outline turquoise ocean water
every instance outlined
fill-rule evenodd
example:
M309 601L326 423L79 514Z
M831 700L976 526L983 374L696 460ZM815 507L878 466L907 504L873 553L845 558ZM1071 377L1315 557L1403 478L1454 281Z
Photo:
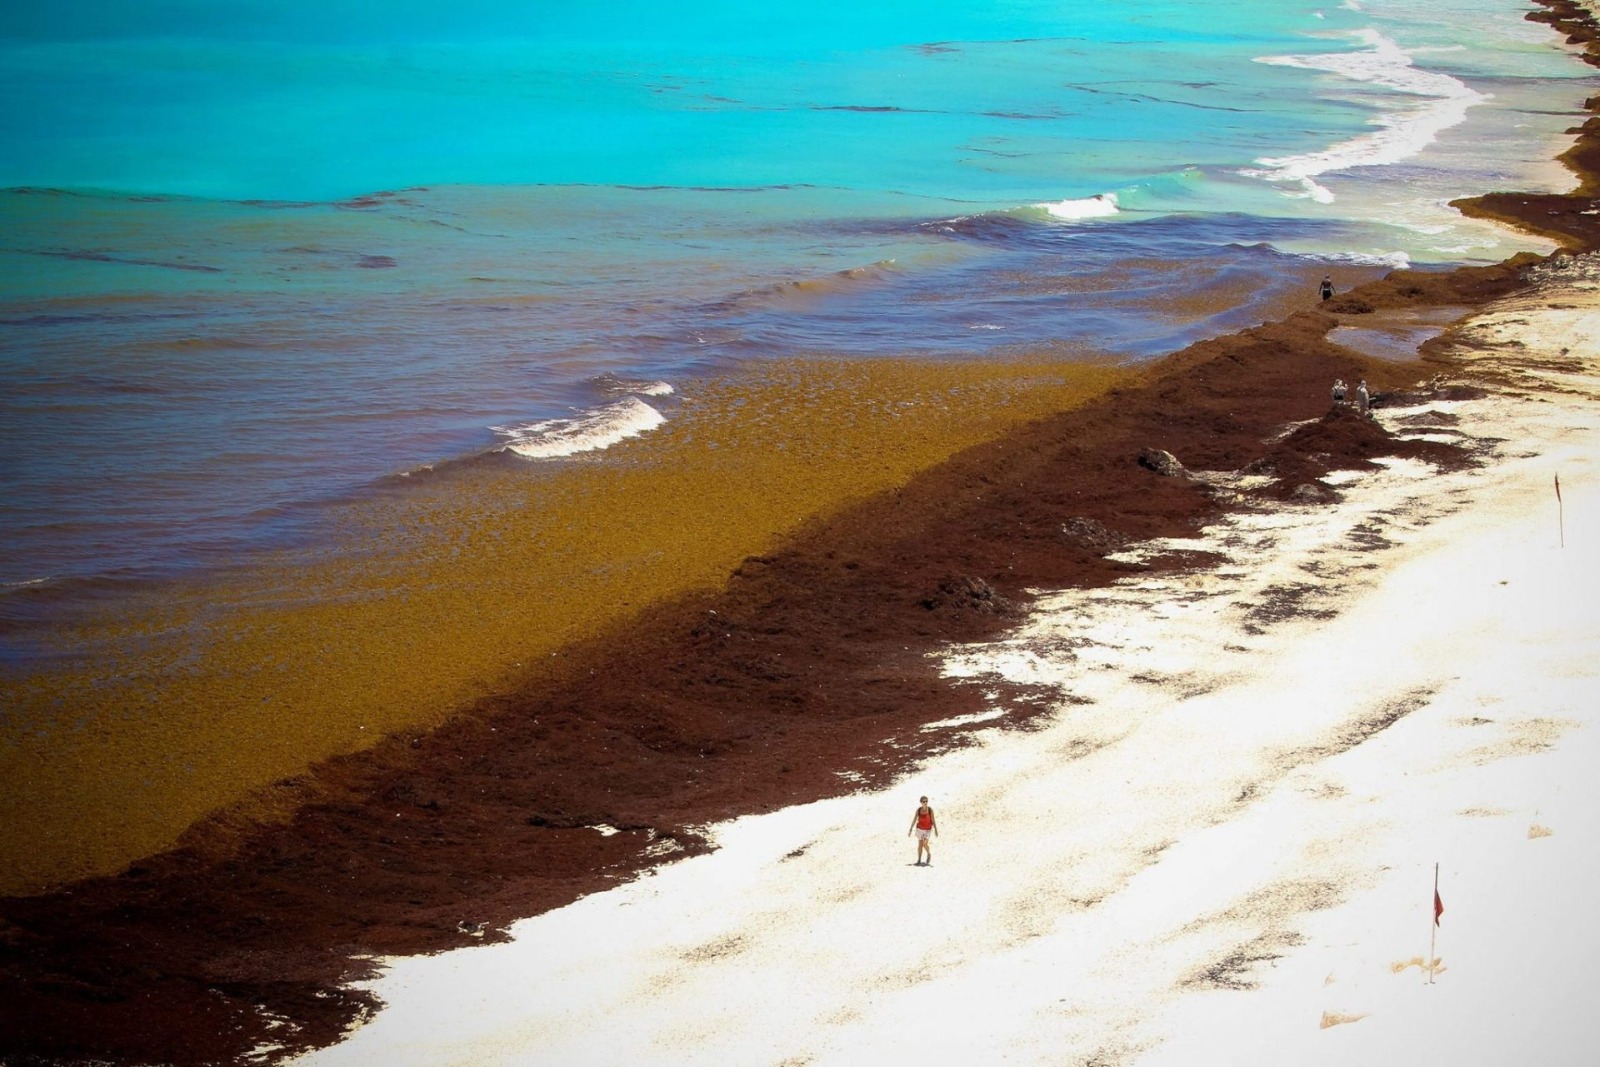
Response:
M1492 189L1565 187L1551 161L1594 81L1557 37L1508 0L1088 4L1085 0L878 0L790 5L389 0L144 0L55 5L28 1L0 20L0 544L0 638L55 598L210 566L287 535L307 511L428 465L492 453L530 466L656 426L697 377L761 359L809 354L994 358L1052 342L1139 360L1260 320L1253 305L1205 293L1274 295L1332 263L1486 262L1538 244L1459 218L1444 201Z

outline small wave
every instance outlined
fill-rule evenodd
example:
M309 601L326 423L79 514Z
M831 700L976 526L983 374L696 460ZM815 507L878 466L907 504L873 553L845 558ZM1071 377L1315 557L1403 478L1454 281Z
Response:
M99 574L53 575L0 582L0 634L16 634L18 628L42 621L53 626L61 621L59 613L63 605L81 605L138 593L163 577L163 571L154 567L127 566L114 568Z
M1118 197L1116 193L1104 193L1081 199L1066 199L1061 201L1036 205L1053 218L1067 220L1108 217L1120 213Z
M861 285L887 281L902 273L898 262L891 258L862 266L840 270L823 275L779 282L750 289L728 301L707 305L707 311L721 311L750 303L805 308L817 301L834 295L851 291Z
M631 395L661 397L673 395L675 391L672 385L664 381L644 379L634 379L624 378L610 372L605 372L591 379L591 384L599 391L607 395Z
M38 578L0 582L0 591L7 591L47 585L55 580L53 576L45 576Z
M827 275L780 283L773 291L782 295L810 296L844 291L857 284L883 281L895 276L901 271L896 260L891 258L877 261L867 265L839 270Z
M22 253L48 257L97 262L120 265L145 266L184 271L206 273L224 273L223 268L205 264L184 262L176 260L158 260L129 255L114 254L98 250L54 249L18 249Z
M1309 253L1285 252L1277 248L1273 249L1284 254L1312 260L1321 263L1331 263L1358 266L1378 267L1392 269L1408 269L1413 265L1410 256L1404 252L1373 253L1321 252Z
M519 426L493 427L494 431L508 440L501 450L534 459L559 458L584 452L600 450L658 427L666 421L662 414L633 395L611 404L567 418L550 419Z
M1463 122L1469 109L1488 98L1451 76L1414 67L1412 55L1374 29L1355 31L1354 36L1369 48L1347 53L1258 57L1258 63L1322 71L1426 101L1418 105L1382 113L1371 120L1377 129L1319 151L1298 155L1257 159L1260 169L1241 169L1240 174L1269 181L1298 184L1300 191L1291 195L1331 204L1335 194L1314 179L1321 175L1360 166L1390 165L1414 155L1433 142L1440 132Z
M1059 239L1062 227L1040 225L1111 217L1122 213L1117 193L1104 193L1092 197L1035 204L942 219L919 224L919 229L945 237L1018 246Z
M213 335L188 334L180 336L160 337L148 340L131 340L124 343L124 347L130 351L145 353L183 352L234 352L264 350L284 347L287 343L256 337L218 333Z

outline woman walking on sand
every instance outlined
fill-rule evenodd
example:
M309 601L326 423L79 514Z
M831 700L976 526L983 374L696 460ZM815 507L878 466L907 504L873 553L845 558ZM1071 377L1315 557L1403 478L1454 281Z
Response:
M936 836L938 832L935 816L926 796L922 796L914 814L908 836L914 835L918 842L917 861L915 865L922 866L931 866L931 847L929 843L930 836Z

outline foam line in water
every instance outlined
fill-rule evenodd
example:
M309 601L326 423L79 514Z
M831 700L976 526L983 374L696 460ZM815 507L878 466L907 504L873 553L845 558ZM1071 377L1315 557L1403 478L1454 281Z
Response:
M544 420L520 426L494 427L495 432L509 440L500 450L535 459L557 458L606 448L626 439L652 430L666 421L662 414L636 397L630 396L611 404L567 418Z
M1406 253L1398 251L1383 253L1334 252L1320 251L1313 253L1303 253L1276 248L1273 250L1286 254L1325 263L1333 263L1396 269L1409 269L1412 265L1412 260Z
M1298 184L1302 191L1292 194L1331 204L1335 195L1315 180L1318 176L1355 167L1389 165L1411 157L1433 142L1438 133L1462 122L1470 108L1488 98L1452 76L1415 68L1411 55L1392 40L1369 28L1353 34L1369 48L1360 52L1259 57L1258 63L1324 71L1410 97L1424 98L1426 102L1381 113L1373 121L1377 129L1319 151L1298 155L1257 159L1260 168L1240 171L1246 176Z

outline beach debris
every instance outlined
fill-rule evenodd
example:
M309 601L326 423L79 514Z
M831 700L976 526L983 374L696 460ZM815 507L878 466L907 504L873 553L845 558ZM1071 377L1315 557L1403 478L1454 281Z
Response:
M1252 461L1240 469L1239 474L1248 477L1271 476L1277 474L1278 461L1276 456L1269 454Z
M1015 615L1020 610L1014 602L1000 594L987 582L980 578L969 576L948 579L940 583L935 593L921 599L921 605L931 611L947 607L996 615Z
M1125 545L1129 539L1126 535L1107 527L1097 520L1082 516L1075 516L1062 525L1062 535L1070 543L1102 552L1113 551Z
M1536 823L1530 825L1527 835L1529 840L1552 836L1555 832L1547 827Z
M1366 1013L1356 1014L1348 1014L1328 1012L1323 1012L1319 1026L1322 1030L1335 1026L1357 1022L1366 1017Z
M1303 504L1318 504L1333 503L1341 499L1339 494L1332 489L1318 482L1299 483L1288 495L1293 502Z
M485 933L486 923L461 920L456 925L457 930L470 937L479 938L483 937Z
M1284 955L1275 948L1292 942L1266 936L1238 947L1225 957L1193 973L1183 980L1182 985L1193 988L1246 991L1259 988L1259 983L1253 972L1259 964L1273 964Z
M1187 471L1179 460L1169 452L1154 448L1145 448L1138 456L1138 464L1164 477L1180 477L1186 475Z
M685 846L674 836L668 834L654 840L641 851L643 855L653 858L659 858L677 852L685 850Z

